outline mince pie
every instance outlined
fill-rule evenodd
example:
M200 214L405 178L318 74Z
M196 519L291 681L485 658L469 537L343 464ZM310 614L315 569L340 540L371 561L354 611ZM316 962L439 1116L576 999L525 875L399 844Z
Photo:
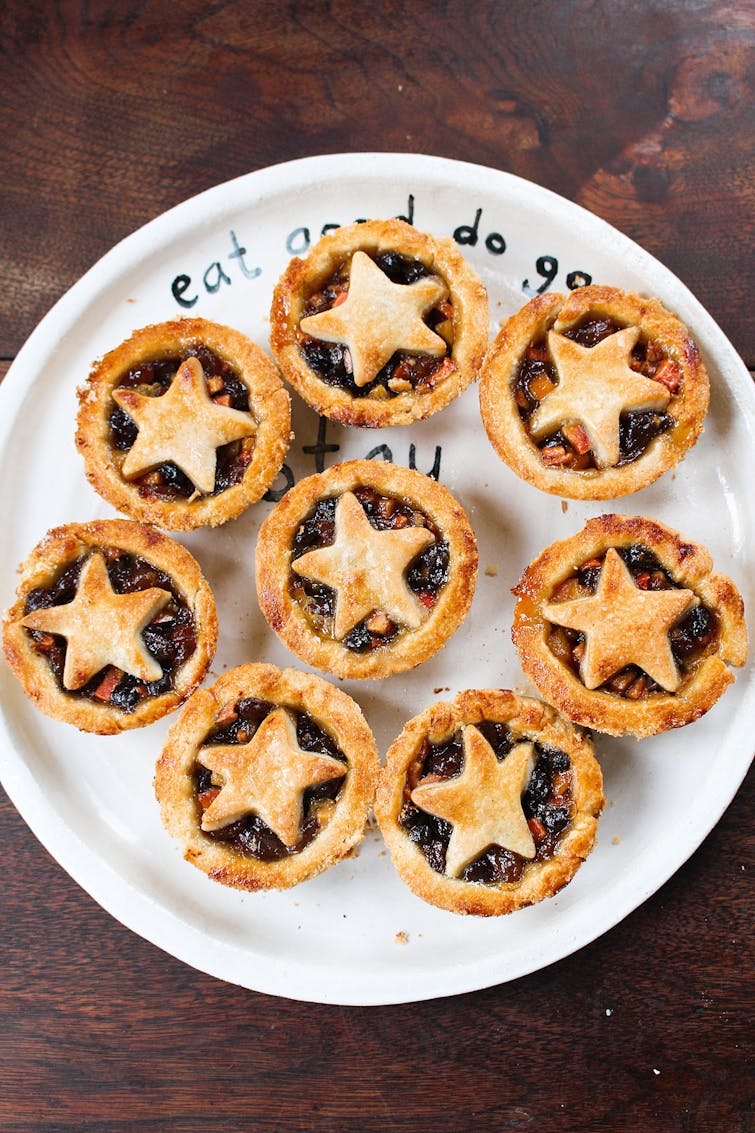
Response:
M360 460L344 463L302 480L283 497L261 526L257 544L256 570L258 598L267 621L289 649L304 661L343 678L377 678L415 667L436 652L463 621L471 604L477 573L476 540L465 513L447 489L418 472L381 461Z
M547 293L536 297L503 325L485 357L480 390L481 410L486 431L497 453L519 476L545 491L572 498L603 499L618 497L642 489L678 463L700 436L709 401L709 382L700 354L686 327L657 300L609 287L585 286L565 296Z
M271 348L287 380L318 413L346 425L377 426L405 424L425 418L444 407L476 378L488 341L488 306L485 288L450 239L435 238L400 220L376 220L337 229L322 238L309 252L306 260L292 259L276 287L271 312Z
M374 738L356 702L320 677L266 664L247 664L226 672L214 686L196 692L169 731L167 741L156 767L155 788L165 828L184 844L184 857L214 880L240 889L288 888L323 871L346 855L361 838L374 796L379 764Z
M91 733L110 734L151 723L177 707L201 682L215 653L217 621L213 596L196 560L187 550L149 525L118 519L68 525L51 530L21 566L16 602L5 614L3 630L5 657L32 701L47 714Z
M432 904L454 912L487 916L504 914L554 895L571 880L595 843L598 816L604 804L601 773L588 738L542 702L503 690L471 690L460 693L453 703L437 702L409 722L390 748L379 783L375 812L398 872L414 893Z
M79 396L77 445L84 458L86 475L96 490L116 508L135 518L177 531L217 525L235 517L264 494L278 474L290 442L290 400L271 361L257 345L235 330L197 318L186 318L142 328L95 364Z
M684 540L678 533L649 518L606 515L589 520L582 532L548 547L527 569L514 591L516 602L512 635L524 669L543 696L573 721L609 734L643 737L690 723L708 711L734 679L728 665L743 666L748 649L742 598L729 577L712 573L712 557L704 547Z

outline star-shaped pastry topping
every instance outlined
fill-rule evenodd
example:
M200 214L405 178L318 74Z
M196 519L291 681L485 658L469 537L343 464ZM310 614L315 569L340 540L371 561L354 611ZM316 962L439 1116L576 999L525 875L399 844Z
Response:
M428 612L406 583L405 572L408 564L423 548L433 542L433 536L426 528L413 526L392 530L378 530L372 526L361 504L352 492L345 492L337 502L335 514L335 542L331 545L307 552L292 562L292 570L305 577L330 587L336 591L334 635L340 641L368 615L375 611L383 612L393 620L411 629L417 629Z
M202 365L196 357L189 357L181 363L169 387L163 395L152 397L127 388L116 388L111 396L125 410L138 426L138 434L122 465L124 478L132 479L167 462L172 462L190 479L198 491L205 494L212 493L215 483L217 447L253 435L257 428L251 414L216 404L207 392Z
M576 422L583 426L590 441L596 467L605 468L617 466L620 456L620 415L627 411L644 410L663 411L668 404L671 394L661 383L653 381L631 369L629 359L640 333L639 327L628 327L610 335L591 348L585 347L564 336L552 331L548 332L548 346L559 376L559 383L542 401L530 418L530 430L535 439L546 437L567 423Z
M667 631L697 600L694 592L686 589L642 590L636 586L631 574L616 550L610 547L606 554L595 593L589 597L545 605L543 612L545 618L552 623L583 632L586 636L586 646L580 668L581 679L588 689L595 689L628 664L636 664L659 685L671 693L677 691L681 679L671 648Z
M344 775L347 769L344 763L327 755L301 750L297 740L296 724L291 714L283 708L276 708L262 722L249 743L212 746L201 749L200 762L213 774L213 781L221 790L202 815L201 826L204 831L217 830L249 814L257 814L286 846L293 847L299 838L302 818L302 795L307 788Z
M300 327L305 333L321 340L348 345L353 367L353 378L356 385L362 387L372 381L396 351L440 357L446 353L447 343L425 325L422 318L434 305L447 296L449 290L437 276L424 277L408 285L394 283L365 252L357 251L352 258L347 298L339 305L301 320Z
M67 644L62 685L71 691L82 687L105 666L112 665L146 682L157 680L162 676L161 666L148 651L141 636L142 630L171 598L170 592L156 587L124 594L115 594L110 583L104 557L100 552L94 552L83 566L74 600L69 603L38 610L23 617L22 624L27 628L65 637Z
M524 814L521 800L536 761L534 744L526 740L516 744L502 761L498 760L491 746L475 726L467 725L463 730L464 765L461 774L451 779L418 786L411 793L412 801L424 811L451 822L453 827L446 855L446 875L453 877L491 845L498 845L531 860L536 851L533 837Z

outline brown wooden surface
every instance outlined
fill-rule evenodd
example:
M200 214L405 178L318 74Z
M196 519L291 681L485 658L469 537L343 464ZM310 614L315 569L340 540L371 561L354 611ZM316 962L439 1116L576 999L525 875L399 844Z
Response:
M11 360L45 310L114 242L183 198L248 170L307 154L369 149L424 151L497 166L544 184L607 218L677 272L711 311L750 366L755 364L752 320L752 90L746 86L755 30L753 4L708 2L330 3L37 3L7 0L0 21L0 135L3 153L0 358ZM740 1133L752 1126L750 933L753 808L745 786L705 844L661 891L615 929L571 958L512 984L461 997L415 1005L358 1009L299 1004L239 990L193 971L126 931L90 900L44 852L5 797L0 801L0 851L5 866L0 901L0 1128L16 1131L115 1130L424 1130L709 1131Z

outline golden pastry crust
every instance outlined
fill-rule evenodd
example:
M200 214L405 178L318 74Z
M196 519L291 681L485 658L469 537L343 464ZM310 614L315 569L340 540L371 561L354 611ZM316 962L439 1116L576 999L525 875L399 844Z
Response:
M523 479L546 492L576 499L608 499L630 494L650 484L670 468L674 467L698 440L709 403L709 381L702 359L684 324L657 300L611 287L591 285L573 291L567 296L549 293L535 297L501 327L484 360L480 386L480 403L483 422L490 440L498 455ZM676 367L675 380L669 390L659 381L651 381L663 398L670 394L664 411L676 421L672 427L655 435L638 458L619 466L578 469L546 465L523 420L513 394L519 369L529 344L545 338L550 331L562 334L588 317L613 320L618 326L639 328L640 340L649 343ZM539 405L547 405L547 395Z
M595 844L598 817L604 805L601 772L588 737L542 702L504 690L468 690L460 693L452 703L437 702L408 722L389 750L377 789L375 814L397 870L410 889L425 901L453 912L483 916L501 915L543 900L561 890L572 878ZM435 871L418 845L411 839L399 820L409 787L407 779L420 756L426 740L437 745L449 739L465 725L476 725L485 721L507 724L516 740L530 740L561 751L569 755L573 812L552 857L526 863L519 882L475 883Z
M248 890L288 888L320 873L348 854L362 837L373 800L380 765L373 736L358 705L346 694L318 676L265 664L247 664L228 671L212 687L197 691L169 730L167 741L156 766L155 790L166 830L183 844L185 858L212 879L232 887ZM302 850L270 862L237 851L232 845L211 838L201 829L201 813L197 798L195 771L205 737L239 700L252 697L297 713L306 713L333 739L345 759L345 779L337 798L319 832Z
M415 667L439 650L464 619L471 604L476 581L478 558L474 534L463 509L446 488L418 472L380 461L357 460L343 463L299 482L279 502L261 526L256 549L256 578L258 599L266 620L285 645L301 660L340 677L357 679L380 678ZM368 488L415 508L433 524L449 547L448 580L441 586L435 602L416 629L403 628L396 637L364 653L353 651L334 637L318 633L299 600L291 592L294 539L301 524L319 501L330 498L339 499L359 488Z
M516 598L512 638L520 654L521 665L545 699L578 724L611 734L645 737L688 724L706 713L735 679L727 665L742 666L746 660L748 644L742 597L729 577L712 572L713 562L708 550L653 519L608 514L591 519L580 533L549 546L532 562L513 591ZM718 626L711 647L685 669L677 692L661 691L634 701L601 688L588 689L576 673L554 655L547 640L551 625L544 612L556 587L572 576L580 565L605 555L610 548L627 548L638 544L649 548L677 585L689 590L716 615Z
M189 530L204 526L216 526L236 517L265 493L277 476L290 443L290 399L272 362L259 347L239 331L199 318L184 318L144 327L94 364L86 384L80 389L76 444L84 459L86 475L95 490L116 508L138 520L154 523L169 530ZM237 416L249 416L252 433L239 441L247 463L240 480L216 494L195 492L193 496L164 499L143 490L122 473L127 454L117 450L111 441L110 416L116 405L113 394L126 372L140 364L174 357L197 345L207 347L224 362L230 365L249 393L249 412Z
M48 716L74 725L83 731L101 734L114 734L154 722L173 710L191 694L204 677L215 653L218 628L214 599L198 563L186 549L153 527L128 520L118 519L66 525L50 531L19 568L20 578L15 602L4 614L3 641L6 660L20 681L28 698ZM35 646L24 624L26 596L37 587L49 588L68 565L100 548L117 548L129 555L146 560L170 577L180 597L192 613L196 635L196 647L186 661L176 669L174 686L170 691L142 699L131 712L124 710L111 703L83 697L61 687L44 655Z
M326 235L311 248L305 261L295 257L288 265L276 287L271 310L271 348L287 380L318 413L344 424L372 427L406 424L426 418L444 407L476 379L487 346L488 332L488 301L484 286L450 239L429 236L400 220L376 220L340 228ZM372 256L394 251L409 259L419 261L446 285L453 308L453 336L447 371L440 381L389 396L384 386L380 395L354 396L345 388L326 384L306 362L299 348L297 334L309 297L359 251Z

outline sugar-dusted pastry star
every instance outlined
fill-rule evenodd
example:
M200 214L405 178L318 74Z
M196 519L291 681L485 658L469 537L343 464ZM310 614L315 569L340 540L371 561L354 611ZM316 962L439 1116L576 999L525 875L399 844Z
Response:
M249 814L257 814L287 847L294 846L299 837L302 817L302 795L307 788L344 775L346 764L328 755L301 750L297 740L296 724L291 714L283 708L276 708L262 722L249 743L211 746L201 749L201 763L213 774L213 781L221 790L202 815L201 826L204 831L217 830Z
M143 629L171 598L171 592L155 587L119 595L112 590L103 554L95 551L83 566L74 600L69 603L38 610L25 616L21 622L27 628L65 637L67 644L63 678L64 688L71 690L81 688L97 673L108 665L112 665L146 682L157 680L162 676L162 667L148 651L141 635Z
M152 397L127 388L114 388L112 395L117 404L126 411L138 427L138 434L123 463L122 472L125 478L133 478L166 462L172 462L191 480L197 490L205 495L213 492L215 481L217 448L230 442L252 436L256 431L256 424L251 414L213 403L207 391L202 366L197 358L189 357L181 363L169 387L163 395Z
M534 744L526 740L516 744L502 761L498 760L491 746L474 724L463 727L464 766L461 774L451 779L418 786L411 792L412 801L423 810L452 823L453 827L446 855L446 875L453 877L491 845L498 845L531 860L535 855L535 843L524 814L521 801L536 761Z
M667 407L671 394L661 383L650 380L629 367L629 360L640 333L639 327L627 327L610 335L594 346L589 348L553 331L548 332L548 346L558 372L559 382L555 389L546 395L530 419L530 429L534 439L541 439L568 423L577 422L583 426L590 441L596 468L616 467L620 457L620 414L629 411L645 410L662 411Z
M398 529L380 531L373 527L362 506L352 492L345 492L337 502L335 514L335 540L333 544L305 553L292 563L292 569L300 575L331 587L336 592L334 635L340 641L369 614L376 610L411 629L417 629L428 612L408 586L405 576L406 567L423 548L433 542L433 536L425 527L411 526Z
M643 590L636 586L631 574L616 550L610 547L606 554L595 593L589 597L544 605L543 614L549 622L586 633L586 646L580 669L582 681L588 689L595 689L628 664L636 664L654 681L670 693L678 689L681 679L671 648L668 631L697 600L693 591L687 589Z
M446 352L447 343L423 322L423 317L437 303L448 295L448 287L436 276L423 277L408 285L394 283L365 252L358 251L352 256L348 294L344 302L330 309L302 319L300 325L304 333L327 342L342 343L348 346L353 367L353 378L356 385L362 387L372 381L396 351L440 357Z

